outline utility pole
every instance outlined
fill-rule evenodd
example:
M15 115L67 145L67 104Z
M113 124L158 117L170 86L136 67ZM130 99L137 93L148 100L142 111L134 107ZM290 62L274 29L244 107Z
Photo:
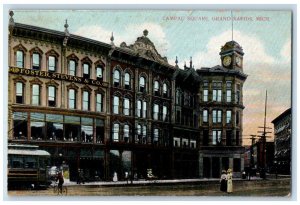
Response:
M266 135L268 133L272 133L265 130L269 129L273 129L269 127L266 127L266 122L267 106L267 89L266 91L265 101L265 105L264 122L264 126L258 128L263 128L263 131L258 131L258 133L262 133L261 137L262 149L262 160L261 164L260 177L264 179L266 178L266 146L266 137L271 137Z

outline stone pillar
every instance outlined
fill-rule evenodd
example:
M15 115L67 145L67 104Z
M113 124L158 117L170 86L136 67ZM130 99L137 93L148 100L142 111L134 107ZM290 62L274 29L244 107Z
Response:
M209 178L213 177L212 176L212 157L207 158L209 159L209 165L210 163L209 172Z

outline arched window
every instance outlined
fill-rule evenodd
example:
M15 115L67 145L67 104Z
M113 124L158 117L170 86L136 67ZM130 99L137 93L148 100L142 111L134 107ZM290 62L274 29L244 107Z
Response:
M157 97L159 95L160 89L159 82L158 81L154 81L154 93Z
M154 144L158 144L159 140L159 129L155 128L153 134L153 142Z
M17 82L16 85L16 103L20 103L23 104L24 102L24 84L21 82Z
M103 112L103 94L101 93L97 93L96 96L96 111L99 112Z
M123 129L124 133L124 137L123 135L124 139L124 142L128 143L129 141L129 129L130 131L129 125L125 124L127 125L124 125L124 131Z
M87 91L83 91L82 98L82 110L90 110L90 93Z
M35 52L32 54L32 69L36 70L40 70L41 64L40 54Z
M145 82L145 77L141 76L139 80L139 91L141 92L145 92L146 91Z
M123 113L123 114L128 116L129 114L130 116L130 102L129 98L124 98Z
M146 144L147 140L147 127L145 124L142 129L142 143L145 144Z
M142 135L141 137L142 132L142 128L140 124L138 124L137 127L136 138L136 142L141 143L141 141Z
M143 101L139 100L137 102L137 116L140 117L141 117L142 107L142 102Z
M143 101L143 118L146 118L147 116L147 102L145 101Z
M71 109L76 109L76 93L75 89L69 89L68 98L68 108Z
M167 116L168 118L167 114L168 114L167 106L164 105L163 108L163 114L162 112L163 116L162 114L163 121L167 121Z
M32 105L40 105L40 85L36 84L33 84L32 87Z
M103 67L100 65L98 65L96 69L96 76L98 81L102 81L103 79Z
M48 71L53 72L57 71L56 70L56 57L55 56L51 56L51 54L48 58Z
M126 72L124 78L125 89L130 89L131 88L130 83L131 82L130 79L130 74Z
M166 83L164 83L163 86L163 95L164 97L168 97L168 87Z
M55 107L56 105L56 88L53 86L49 86L48 89L48 106Z
M114 85L115 87L119 87L120 83L120 71L119 70L115 70L113 75Z
M154 120L158 120L159 116L159 105L158 104L154 104L153 107L153 118Z
M20 68L24 68L24 52L20 50L19 49L16 53L16 66Z
M115 114L119 114L119 97L118 96L114 96L113 101L113 113Z
M114 124L113 125L113 142L118 142L119 140L119 125L120 124L116 123Z
M75 76L76 74L76 64L75 60L69 60L69 75Z
M90 77L90 64L86 63L83 63L83 78L89 79Z

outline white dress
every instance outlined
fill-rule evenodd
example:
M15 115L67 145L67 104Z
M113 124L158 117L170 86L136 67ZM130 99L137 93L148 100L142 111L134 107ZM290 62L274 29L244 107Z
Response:
M232 175L233 174L229 173L227 175L227 192L229 193L233 192L233 186L232 179Z

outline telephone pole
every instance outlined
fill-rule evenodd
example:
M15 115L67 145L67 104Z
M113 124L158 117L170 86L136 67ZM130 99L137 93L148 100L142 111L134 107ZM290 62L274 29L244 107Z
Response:
M266 135L269 133L272 133L265 130L269 129L273 129L271 128L266 126L266 122L267 106L267 91L266 89L265 104L264 122L264 126L258 128L263 128L263 131L259 131L257 132L263 134L259 137L261 137L262 148L261 167L260 173L260 177L264 179L266 178L266 137L271 137Z

